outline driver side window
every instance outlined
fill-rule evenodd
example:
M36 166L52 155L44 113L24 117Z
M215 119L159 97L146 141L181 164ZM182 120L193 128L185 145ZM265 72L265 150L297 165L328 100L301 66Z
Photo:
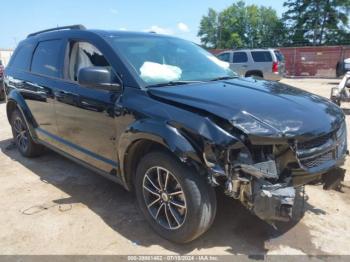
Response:
M78 81L79 70L83 68L90 67L102 67L107 68L111 71L111 66L107 61L104 56L96 47L91 44L87 42L71 42L70 45L69 57L68 74L68 78L73 81Z

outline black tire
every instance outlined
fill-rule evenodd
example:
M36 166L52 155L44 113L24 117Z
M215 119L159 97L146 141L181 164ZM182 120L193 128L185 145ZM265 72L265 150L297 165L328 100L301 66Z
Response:
M16 109L12 112L11 117L11 124L14 141L19 151L23 156L28 157L35 157L39 156L44 152L45 148L41 145L38 144L34 142L31 136L25 121L21 113L18 109Z
M2 85L2 83L0 83L0 101L6 100L5 99L5 95Z
M187 243L197 238L208 230L214 220L216 213L216 197L214 189L198 174L193 169L186 166L169 153L161 151L155 151L148 154L142 158L138 165L134 182L138 203L142 212L153 229L161 236L173 242L180 243ZM153 206L152 209L157 210L156 220L151 213L151 209L148 209L146 202L148 200L146 196L151 195L148 190L143 189L145 181L150 181L145 177L150 175L150 171L158 167L163 172L169 171L169 180L173 184L167 187L163 179L165 191L170 192L169 187L177 183L179 187L176 187L177 192L179 190L184 193L179 195L180 201L173 199L171 195L169 202L164 201L160 194L154 198L161 200ZM172 201L179 203L182 201L186 209L177 208L176 212L177 216L174 215ZM170 215L168 220L167 211ZM164 206L162 208L155 205ZM172 224L175 228L170 228Z
M249 72L251 73L247 73L246 76L246 77L250 77L263 78L263 74L259 72Z

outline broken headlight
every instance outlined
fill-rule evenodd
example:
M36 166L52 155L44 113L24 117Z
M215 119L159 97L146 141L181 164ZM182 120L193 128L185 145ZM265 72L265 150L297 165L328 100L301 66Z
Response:
M251 114L247 113L246 111L242 111L242 112L233 118L231 120L232 125L246 133L251 134L267 136L271 135L275 135L277 133L275 132L280 133L280 131L267 123L264 122L260 120Z

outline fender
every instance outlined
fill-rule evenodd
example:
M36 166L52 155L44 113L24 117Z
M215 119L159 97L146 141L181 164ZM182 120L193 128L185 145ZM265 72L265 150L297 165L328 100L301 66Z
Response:
M134 143L140 140L149 140L160 144L164 146L168 149L173 153L183 162L187 159L190 159L198 163L202 163L202 159L197 152L193 146L175 127L171 126L165 122L158 122L154 120L150 119L141 119L132 124L121 136L118 142L118 154L120 162L120 168L122 179L126 183L125 171L125 167L124 165L126 156L128 151Z
M34 141L37 141L37 135L35 129L37 126L37 124L30 110L23 97L18 89L10 89L10 91L7 96L7 104L6 109L7 107L7 114L8 120L10 123L10 119L9 110L13 103L15 104L22 114L27 125L30 133Z

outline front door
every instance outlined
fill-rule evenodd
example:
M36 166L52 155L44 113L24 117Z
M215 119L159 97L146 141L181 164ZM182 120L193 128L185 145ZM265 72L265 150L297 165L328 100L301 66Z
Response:
M114 119L114 105L120 94L110 91L81 86L78 82L78 73L81 68L94 66L111 67L105 57L93 44L87 42L71 41L67 45L67 61L65 70L67 79L60 89L56 91L56 110L58 130L62 141L63 150L87 163L107 172L114 172L117 168L117 159L115 139L116 135L116 125Z

